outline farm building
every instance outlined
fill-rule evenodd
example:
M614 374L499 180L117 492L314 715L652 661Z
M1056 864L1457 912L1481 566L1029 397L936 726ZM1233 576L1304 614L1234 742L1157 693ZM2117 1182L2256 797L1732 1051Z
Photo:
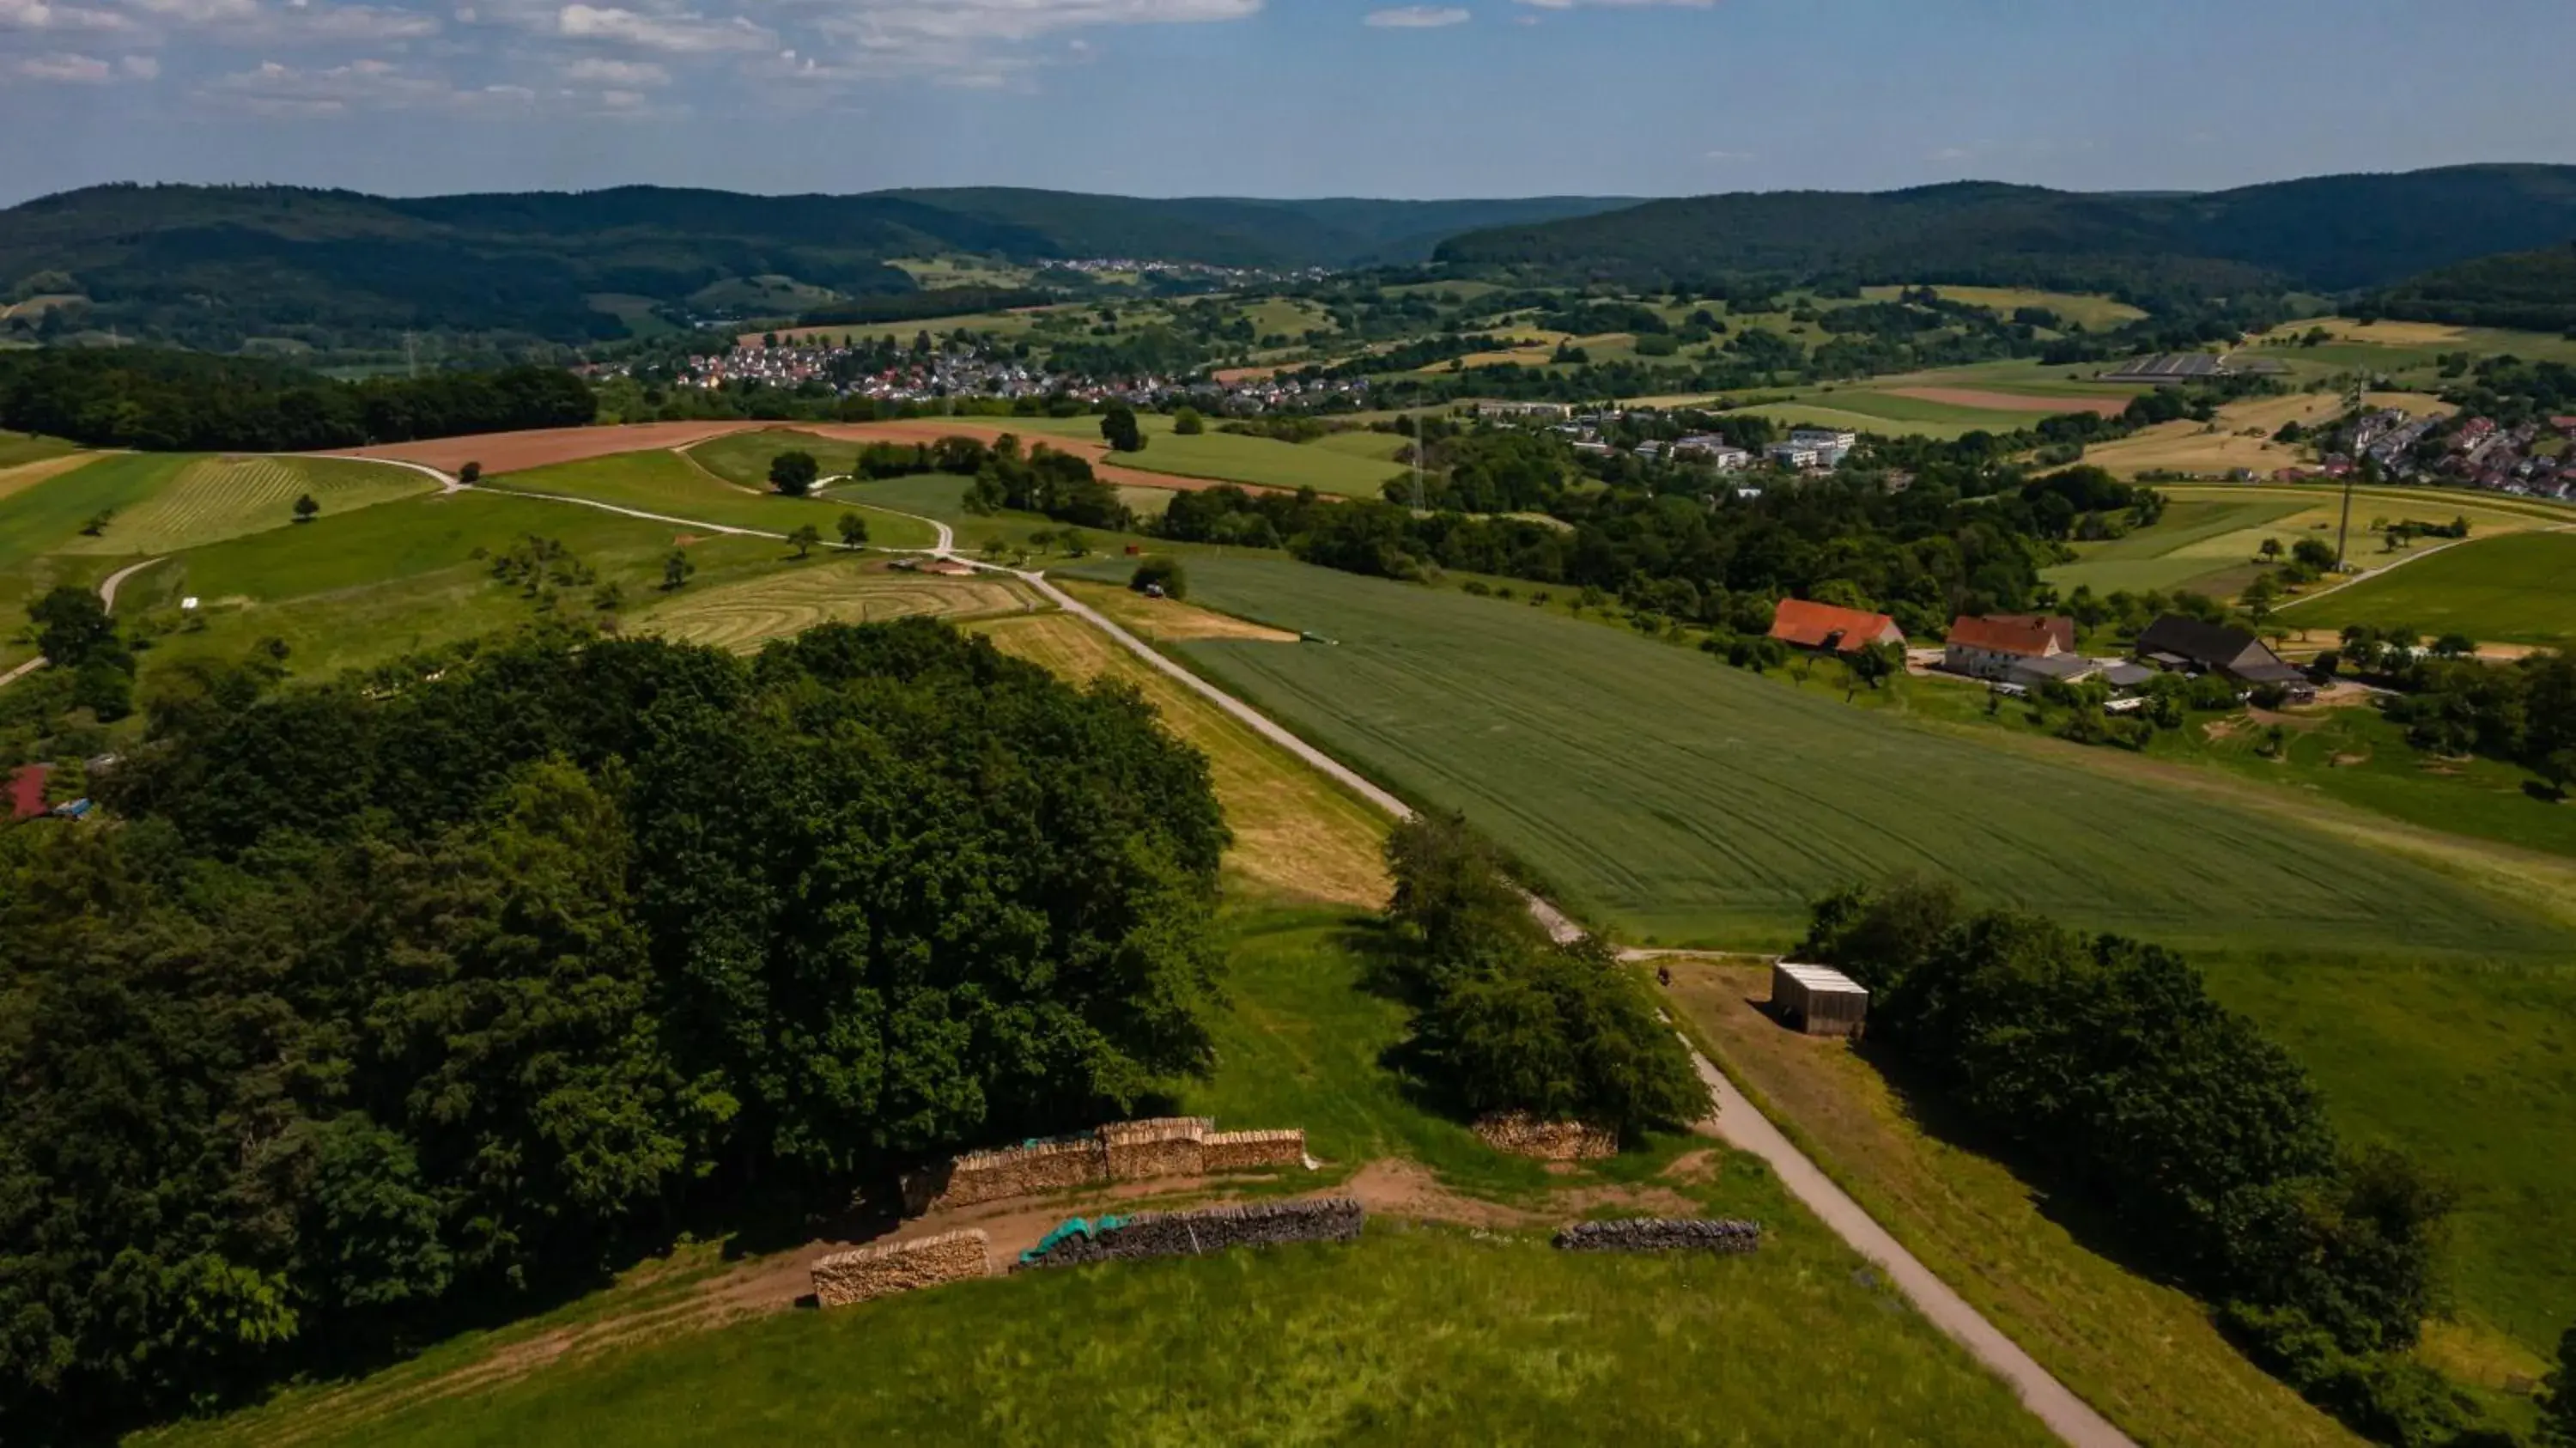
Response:
M1948 671L1990 680L2006 677L2019 662L2072 653L2074 635L2072 618L2031 615L1993 615L1980 617L1962 616L1954 620L1945 641L1944 666Z
M1904 633L1888 615L1795 599L1783 599L1777 606L1769 637L1796 647L1841 653L1855 653L1873 644L1904 645Z
M1858 1036L1863 1032L1869 1001L1869 992L1836 969L1783 962L1775 963L1770 1004L1776 1017L1807 1035Z
M2158 618L2138 635L2133 652L2140 661L2168 670L2218 674L2245 688L2277 683L2295 696L2313 697L2313 687L2302 672L2282 660L2249 631L2170 614Z
M2078 653L2057 653L2019 658L2011 663L2004 676L2008 681L2028 687L2052 682L2070 684L2083 682L2103 672L2103 665Z
M1853 431L1804 428L1795 428L1789 435L1789 446L1810 450L1815 453L1818 465L1829 468L1838 466L1857 446L1858 436Z

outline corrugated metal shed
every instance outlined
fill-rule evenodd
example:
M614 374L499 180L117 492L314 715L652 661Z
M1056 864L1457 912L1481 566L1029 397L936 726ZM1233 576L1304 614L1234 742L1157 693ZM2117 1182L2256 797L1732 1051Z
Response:
M1782 962L1775 964L1771 1003L1776 1016L1805 1034L1858 1036L1864 1027L1869 1001L1869 991L1831 967Z

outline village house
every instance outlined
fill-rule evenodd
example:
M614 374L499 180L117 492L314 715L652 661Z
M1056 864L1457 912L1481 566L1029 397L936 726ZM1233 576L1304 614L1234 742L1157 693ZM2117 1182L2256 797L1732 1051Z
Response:
M1905 634L1888 615L1795 599L1784 599L1778 603L1769 637L1799 648L1846 654L1877 644L1904 645Z
M1961 616L1950 626L1945 643L1943 665L1950 672L1992 680L2008 678L2019 663L2073 654L2074 626L2072 618L2031 615L1994 615L1981 617Z
M2139 634L2133 652L2140 661L2166 670L2217 674L2244 688L2278 684L2297 699L2313 698L2315 690L2306 676L2245 630L2170 614L2161 616Z

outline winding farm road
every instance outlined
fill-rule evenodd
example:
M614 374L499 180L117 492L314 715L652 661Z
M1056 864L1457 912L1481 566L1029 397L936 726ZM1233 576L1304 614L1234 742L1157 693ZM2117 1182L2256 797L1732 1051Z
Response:
M123 583L136 574L164 560L161 556L143 560L115 571L102 580L97 589L103 608L112 614L117 593ZM0 674L0 688L4 688L48 665L49 660L40 654Z

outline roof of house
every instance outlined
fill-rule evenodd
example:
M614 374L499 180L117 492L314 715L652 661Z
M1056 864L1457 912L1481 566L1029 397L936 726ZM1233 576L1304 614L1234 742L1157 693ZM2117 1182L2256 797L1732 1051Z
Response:
M2160 671L2148 666L2134 663L2122 662L2107 666L2103 672L2103 679L2115 688L2131 688L2145 683L2156 677Z
M1891 616L1797 599L1783 599L1778 603L1769 637L1808 648L1832 648L1840 652L1855 652L1882 639L1897 628Z
M2046 628L2061 650L2072 651L2075 646L2076 624L2072 617L2060 615L2019 614L1995 614L1986 616L1989 620L2017 624L2031 624Z
M2071 619L2066 636L2062 640L2047 620L2025 616L1995 616L1979 617L1963 615L1954 620L1946 636L1949 643L1993 652L2031 656L2040 656L2072 647Z
M45 793L49 774L48 766L41 764L25 764L15 770L8 781L12 820L23 820L46 813Z
M2008 671L2017 678L2049 679L2070 682L2084 678L2099 670L2101 666L2085 656L2067 653L2043 656L2033 655L2016 659Z
M2281 660L2248 631L2169 613L2158 618L2137 636L2135 651L2142 657L2160 654L2174 655L2201 666L2246 676L2249 669L2281 665Z
M1776 963L1775 970L1795 980L1812 992L1867 995L1867 990L1842 972L1827 966L1789 963L1784 961Z

